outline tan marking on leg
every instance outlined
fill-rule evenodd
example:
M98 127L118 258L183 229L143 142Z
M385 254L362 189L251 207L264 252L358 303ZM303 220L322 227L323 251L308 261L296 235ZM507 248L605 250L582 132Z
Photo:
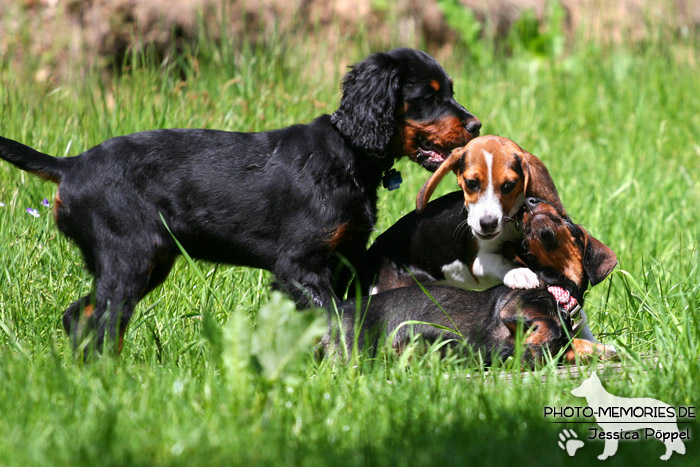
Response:
M58 217L58 211L62 206L63 203L60 196L60 192L61 191L57 190L54 200L54 204L53 209L54 220L57 221Z
M83 311L83 316L87 319L88 319L93 315L94 311L94 306L90 304L85 307Z
M616 358L617 354L612 347L599 343L595 343L579 338L575 338L572 342L571 348L565 352L564 358L567 363L574 363L577 356L580 361L586 362L591 360L594 356L601 360L607 360Z
M332 231L328 243L332 251L335 251L337 248L351 239L351 225L349 221L341 224Z

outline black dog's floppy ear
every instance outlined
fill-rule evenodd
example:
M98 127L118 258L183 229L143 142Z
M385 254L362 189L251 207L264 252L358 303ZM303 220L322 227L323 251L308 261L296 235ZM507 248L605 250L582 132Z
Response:
M584 270L589 279L591 287L603 281L612 271L617 264L618 260L614 252L600 241L593 237L583 229L586 240L583 262Z
M400 94L399 63L386 53L377 53L352 66L342 81L342 96L339 108L331 115L331 121L336 127L350 142L354 146L372 153L384 153L395 132L397 115L397 107L403 102Z

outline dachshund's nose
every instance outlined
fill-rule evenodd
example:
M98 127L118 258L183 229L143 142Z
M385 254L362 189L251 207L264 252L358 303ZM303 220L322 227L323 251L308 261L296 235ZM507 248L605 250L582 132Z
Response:
M542 202L542 199L535 197L527 197L525 200L525 205L527 210L530 211L535 208L538 204Z
M481 126L482 128L482 124L477 118L473 118L468 120L465 126L466 130L470 133L475 136L478 136Z

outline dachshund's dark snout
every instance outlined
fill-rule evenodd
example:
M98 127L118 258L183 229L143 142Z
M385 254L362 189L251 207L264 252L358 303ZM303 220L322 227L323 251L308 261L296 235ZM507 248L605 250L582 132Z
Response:
M537 206L538 204L542 202L542 199L535 197L527 197L525 200L525 207L528 212L532 212Z

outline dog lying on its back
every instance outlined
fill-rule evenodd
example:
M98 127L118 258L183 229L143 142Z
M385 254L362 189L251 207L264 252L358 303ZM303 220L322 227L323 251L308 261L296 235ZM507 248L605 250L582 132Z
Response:
M471 291L443 285L425 285L428 295L417 285L388 290L362 299L360 304L352 300L343 303L339 309L339 322L342 332L336 328L336 343L340 343L340 335L344 333L346 349L351 350L357 324L359 334L357 338L360 347L375 345L382 335L391 335L397 329L392 345L397 349L409 341L411 333L419 334L428 341L445 338L463 341L484 352L488 361L493 353L503 359L513 354L518 323L522 321L524 330L531 330L525 339L526 356L532 359L540 358L546 348L555 353L570 343L565 328L571 332L572 328L568 311L574 303L583 306L585 289L590 285L595 285L607 277L617 263L617 258L611 250L549 204L537 198L530 197L526 200L522 223L523 241L528 264L546 286L533 289L512 289L504 285L493 287L485 291ZM576 355L606 354L605 346L580 339L574 339L572 345L565 355L566 361L573 361ZM419 321L430 324L401 325L407 321ZM452 329L452 332L430 325L434 324ZM324 343L331 345L331 338L327 336ZM569 300L563 300L561 296L569 293Z

